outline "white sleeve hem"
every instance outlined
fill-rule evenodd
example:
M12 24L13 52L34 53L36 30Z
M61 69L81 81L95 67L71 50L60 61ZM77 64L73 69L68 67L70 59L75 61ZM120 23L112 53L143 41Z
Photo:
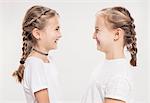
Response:
M106 95L105 98L110 98L119 100L127 102L128 101L127 98L119 96L113 95Z
M33 95L34 93L43 89L48 89L48 86L44 85L46 86L42 85L44 86L37 87L32 89L32 90Z

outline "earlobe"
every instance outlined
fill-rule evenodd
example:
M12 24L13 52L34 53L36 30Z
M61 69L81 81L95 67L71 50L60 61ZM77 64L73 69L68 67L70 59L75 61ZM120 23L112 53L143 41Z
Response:
M117 30L115 32L114 41L116 41L120 38L123 33L122 34L123 30L121 28L117 28Z
M40 34L39 29L35 28L32 30L32 34L38 41L40 38Z
M117 32L116 34L115 32L114 41L117 41L119 38L119 32Z

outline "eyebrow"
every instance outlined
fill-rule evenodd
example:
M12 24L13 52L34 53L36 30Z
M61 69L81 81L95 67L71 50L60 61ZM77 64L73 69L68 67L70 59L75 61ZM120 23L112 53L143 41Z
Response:
M99 29L100 28L96 26L95 29Z
M60 29L60 26L55 26L54 29Z
M55 27L58 29L61 27L59 26Z

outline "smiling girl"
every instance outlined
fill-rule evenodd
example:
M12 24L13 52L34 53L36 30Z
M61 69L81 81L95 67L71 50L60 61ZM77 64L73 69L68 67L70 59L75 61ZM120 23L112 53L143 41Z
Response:
M135 66L137 65L137 60L136 56L137 54L136 39L136 35L134 21L129 12L126 8L122 7L113 7L111 8L107 8L100 11L96 14L95 32L93 36L93 39L95 39L97 43L97 49L100 51L105 53L105 58L104 63L103 63L97 67L95 71L93 72L90 84L88 89L82 100L82 103L129 103L132 99L132 93L131 93L133 89L132 82L132 70L134 69L131 69L127 59L126 59L124 51L124 48L127 47L127 49L131 55L130 65Z
M20 65L18 69L18 70L13 73L13 76L16 76L19 83L20 82L21 83L24 89L25 94L27 102L28 103L58 103L57 94L57 88L56 88L58 84L57 78L58 74L52 59L48 54L49 51L57 48L57 42L61 36L60 32L59 17L58 13L56 11L46 7L36 5L36 6L31 7L26 13L22 26L23 31L22 34L23 39L22 56L20 61Z

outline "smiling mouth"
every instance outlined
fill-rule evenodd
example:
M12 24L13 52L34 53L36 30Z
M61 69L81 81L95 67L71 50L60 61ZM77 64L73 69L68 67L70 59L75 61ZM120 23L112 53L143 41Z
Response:
M57 39L53 42L57 43L59 39Z
M97 44L100 45L100 41L96 39Z

